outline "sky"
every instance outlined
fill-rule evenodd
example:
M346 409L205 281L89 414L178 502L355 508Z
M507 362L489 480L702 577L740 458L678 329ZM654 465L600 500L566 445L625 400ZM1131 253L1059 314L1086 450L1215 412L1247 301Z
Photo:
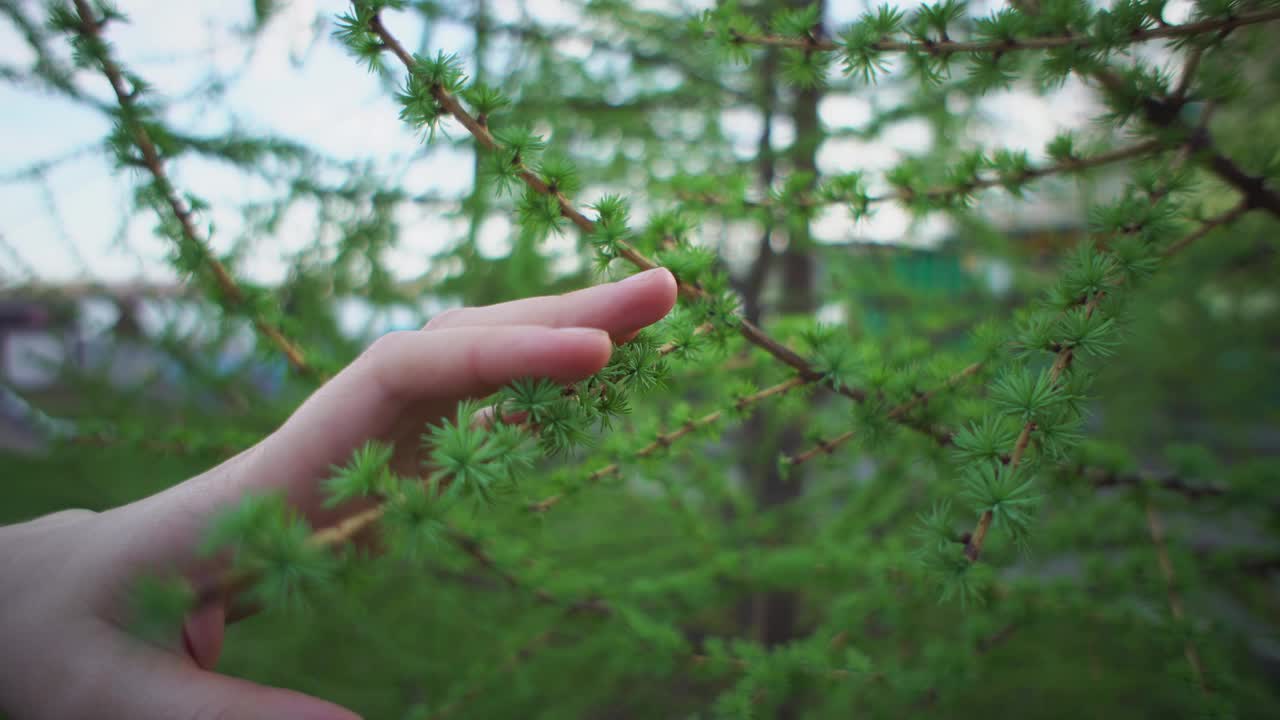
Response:
M470 187L470 153L464 149L444 150L424 159L415 156L421 140L399 123L397 106L382 88L330 38L327 23L346 6L338 0L291 0L251 47L237 32L250 21L250 1L119 0L131 23L110 26L110 38L124 62L168 98L183 97L213 71L238 74L223 102L214 108L195 102L177 103L168 120L177 127L194 132L223 130L232 117L239 128L294 137L335 158L373 160L383 170L402 176L410 190L456 196ZM165 262L166 242L151 235L152 219L137 219L120 231L132 184L129 178L115 174L98 148L109 127L101 114L62 99L0 81L0 282L41 281L169 281L174 275ZM1027 149L1037 159L1050 138L1063 129L1086 126L1092 108L1089 90L1070 82L1062 92L1044 99L1019 91L999 93L984 99L985 110L1002 121L979 139L993 148ZM236 236L239 217L233 206L263 196L269 186L211 162L182 160L171 169L177 185L210 202L214 249L227 249ZM929 128L919 119L894 124L875 142L840 139L827 141L818 153L821 172L882 171L930 143ZM948 230L939 217L915 224L901 208L884 207L869 221L854 225L840 208L819 216L814 231L821 240L931 243ZM422 274L424 257L456 238L464 228L435 214L418 210L402 219L407 228L401 245L388 260L405 278ZM267 241L256 243L242 270L261 283L278 280L286 270L285 256L306 245L313 228L299 218ZM866 94L827 96L819 111L827 127L856 127L870 118L871 104ZM12 27L0 19L0 64L26 65L32 55ZM759 131L759 118L749 111L727 111L721 119L725 129L750 147ZM467 55L470 39L462 26L434 27L430 46ZM483 227L481 249L500 253L512 228L505 218L495 217ZM534 0L526 4L540 20L574 22L571 6L552 0ZM44 182L13 182L11 175L27 166L61 158ZM833 2L827 25L840 28L862 10L862 3ZM92 72L81 74L82 85L106 100L110 88ZM393 18L397 32L411 39L422 32L406 15ZM513 2L492 0L494 13L518 20ZM775 129L775 145L787 142L792 128L780 121ZM1175 21L1189 3L1173 2L1168 17ZM567 252L569 244L562 241L547 252ZM978 11L996 4L979 2L970 4ZM586 48L565 45L566 52L586 52ZM885 103L890 89L874 89Z

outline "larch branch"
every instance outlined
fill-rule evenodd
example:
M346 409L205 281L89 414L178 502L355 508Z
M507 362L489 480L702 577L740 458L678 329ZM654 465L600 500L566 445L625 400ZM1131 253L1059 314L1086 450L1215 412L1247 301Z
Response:
M137 119L138 113L134 92L129 88L120 65L111 57L101 36L103 24L95 15L87 0L73 0L81 22L79 33L102 49L97 60L112 89L122 111L120 117L142 156L142 162L179 224L184 237L191 246L198 249L201 259L222 295L230 305L244 307L248 304L246 296L225 265L214 256L205 238L196 230L192 212L183 201L171 181L159 152L146 129ZM289 362L300 374L322 380L320 373L308 363L301 348L288 338L281 329L255 313L249 312L250 317L258 332L285 355Z
M1066 34L995 40L960 41L937 39L905 41L886 38L871 44L868 49L881 52L899 52L941 56L963 53L1001 53L1062 48L1088 48L1114 44L1086 34L1070 33ZM1203 20L1134 31L1127 39L1128 44L1232 32L1238 28L1280 19L1280 10L1272 9L1244 13L1228 18ZM771 34L754 34L732 33L730 42L743 45L773 46L812 51L839 51L844 46L837 41L812 37L794 37Z
M1157 154L1168 148L1165 142L1152 140L1086 157L1071 157L1056 163L1027 168L1013 177L995 174L976 177L966 182L932 187L922 190L902 188L884 194L864 198L867 206L897 201L908 202L917 199L942 199L970 194L974 191L1013 184L1019 186L1045 177L1082 171ZM813 207L823 204L862 202L862 199L851 197L836 197L824 202L809 198L787 199L786 206ZM706 205L729 205L732 200L711 194L690 194L687 199ZM779 209L778 203L769 198L745 201L745 206L755 208Z
M810 362L793 350L770 336L754 324L744 319L738 319L737 329L745 339L794 369L806 380L817 381L823 376ZM442 109L459 122L485 149L496 150L501 146L489 130L465 109L456 97L438 83L430 90ZM562 192L551 187L527 167L521 165L516 175L532 190L557 201L561 214L586 234L595 233L595 222L582 213ZM412 54L387 30L380 16L375 15L370 22L370 29L412 74L415 61ZM641 270L657 268L658 264L625 241L619 241L619 255ZM692 299L706 298L706 293L701 288L677 278L680 295ZM836 391L860 403L867 399L866 393L858 388L841 387Z
M633 457L637 459L647 457L669 447L678 440L700 429L716 424L729 413L729 409L721 409L689 421L672 431L660 434L652 441L635 452ZM732 404L732 410L743 411L768 398L788 392L809 382L801 377L793 377L756 393L740 398ZM617 475L621 470L621 464L616 462L602 467L588 475L586 479L586 483L595 483L607 477ZM546 512L563 500L565 494L554 494L529 505L529 509L534 512Z
M1158 563L1165 583L1169 609L1174 619L1181 622L1185 619L1185 611L1181 596L1178 590L1176 574L1169 554L1165 537L1165 531L1162 518L1149 499L1145 504L1145 513L1150 536L1156 551ZM1195 645L1189 638L1184 644L1184 655L1201 692L1207 695L1211 692L1205 678L1202 661Z

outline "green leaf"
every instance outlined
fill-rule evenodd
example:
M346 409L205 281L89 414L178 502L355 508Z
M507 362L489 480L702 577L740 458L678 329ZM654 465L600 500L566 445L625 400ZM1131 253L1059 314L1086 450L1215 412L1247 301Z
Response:
M429 452L426 466L430 471L432 481L448 488L447 493L452 496L466 497L484 502L492 502L497 486L509 476L499 464L499 449L489 442L487 430L473 423L472 419L480 410L473 402L459 404L458 421L444 420L429 429L422 437L423 447Z
M428 557L436 551L446 529L445 517L451 506L448 497L437 493L435 483L424 483L415 479L398 481L396 488L384 505L382 525L386 545L394 557L416 562Z
M324 503L325 507L332 508L354 499L370 497L384 493L388 490L392 480L392 474L389 466L394 450L390 445L371 440L356 451L349 462L344 466L331 466L333 473L323 484L326 496Z
M1015 416L1023 422L1032 422L1064 399L1063 394L1051 379L1047 369L1039 373L1034 373L1025 368L1014 368L1005 371L996 379L991 388L991 398L993 403L1007 414Z
M964 496L977 513L991 512L993 520L992 527L1003 529L1020 545L1025 545L1029 534L1030 523L1040 499L1035 492L1031 478L1027 476L1021 466L1015 469L998 462L982 462L969 467L964 477Z
M945 500L933 505L929 512L918 514L918 525L915 532L925 546L931 551L944 550L950 545L959 544L953 523L951 512L951 503Z
M1080 307L1068 311L1059 321L1057 331L1062 340L1063 345L1094 356L1105 357L1114 354L1118 341L1115 336L1115 323L1111 318L1103 318L1100 312L1090 312L1088 308Z
M438 51L435 57L415 55L411 74L416 82L420 83L429 90L436 89L442 89L453 94L459 93L463 88L466 78L462 65L461 59L455 54Z
M987 462L999 462L1012 452L1014 443L1020 430L1009 423L1006 418L994 415L988 415L978 422L964 426L953 437L956 458L964 463Z
M493 114L509 106L512 101L500 90L481 82L475 82L463 90L460 94L471 108L473 113L479 118L489 119Z
M500 393L501 410L505 414L509 413L525 417L528 422L536 426L542 424L551 413L554 405L564 398L564 388L551 380L540 378L518 379L502 389Z
M581 189L581 180L577 172L576 166L566 157L556 154L548 154L541 159L537 166L537 170L543 181L548 185L552 192L558 192L569 195Z

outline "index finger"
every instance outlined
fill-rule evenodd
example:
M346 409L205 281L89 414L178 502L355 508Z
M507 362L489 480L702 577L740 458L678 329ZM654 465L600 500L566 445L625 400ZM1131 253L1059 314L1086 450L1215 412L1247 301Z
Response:
M549 327L590 327L605 330L617 341L627 338L665 316L675 303L677 288L674 276L665 268L656 268L629 277L617 282L603 284L560 295L530 298L487 306L451 310L434 317L423 329L430 331L468 327L481 327L501 325L537 325Z

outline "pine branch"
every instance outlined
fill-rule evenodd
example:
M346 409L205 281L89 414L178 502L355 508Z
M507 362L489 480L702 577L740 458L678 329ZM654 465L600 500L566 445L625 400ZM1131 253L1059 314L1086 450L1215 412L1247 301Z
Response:
M666 433L661 433L651 442L635 452L632 457L638 459L648 457L668 448L680 439L698 430L715 424L732 411L742 412L767 398L782 394L811 382L801 377L793 377L756 393L740 398L729 408L718 410L684 423L680 428ZM621 464L614 462L593 472L584 480L588 484L594 484L607 477L617 475L621 470ZM539 513L546 512L563 500L565 494L556 494L530 504L528 510Z
M738 318L737 328L745 339L797 371L801 378L810 382L820 381L825 377L813 364L785 345L774 339L748 320ZM443 110L462 124L480 145L489 150L498 150L501 145L488 128L487 123L469 113L454 95L438 82L430 87L431 95ZM582 213L562 192L552 187L517 158L515 162L517 177L535 192L554 199L562 216L567 218L584 233L591 234L596 231L596 224ZM412 75L415 64L414 57L385 26L380 15L375 13L369 21L369 29L378 39L382 51L391 52ZM655 269L659 265L624 240L618 240L619 254L641 270ZM841 384L834 388L836 392L861 404L868 399L868 394L863 390ZM680 294L688 298L699 299L707 297L704 290L677 277ZM941 440L940 436L928 428L922 428L911 423L903 423Z
M529 587L510 572L499 565L478 538L451 527L447 533L448 538L479 565L500 578L512 589L526 591L541 603L564 608L568 614L585 613L608 615L613 614L613 609L604 601L594 598L570 601L565 601L557 597L545 588Z
M320 530L311 537L311 543L321 547L334 547L351 541L378 521L383 513L383 506L376 506L345 519L332 527ZM724 408L691 421L680 428L662 434L635 453L635 457L647 457L655 454L696 430L718 423L730 410ZM939 387L918 395L888 411L887 418L900 421L916 407L926 404L935 396L979 372L983 365L975 363L955 374ZM742 411L762 401L808 383L804 377L794 377L736 401L731 409ZM801 464L823 454L830 454L855 436L854 430L849 430L787 460L791 464ZM1240 217L1244 210L1236 208L1203 222L1200 227L1174 245L1180 249L1218 227ZM965 548L966 557L977 562L992 520L990 511L983 513ZM1034 429L1034 423L1027 423L1020 434L1009 463L1012 470L1020 463ZM231 576L222 581L212 592L220 597L242 590L251 579ZM1071 360L1074 348L1064 347L1057 355L1050 377L1055 383ZM615 462L590 474L587 481L592 484L621 471L621 465ZM554 495L530 504L530 511L546 512L563 500L564 495ZM1087 305L1087 313L1092 314L1102 296L1093 296ZM480 556L472 555L485 566L493 566ZM662 347L663 354L671 353L673 345ZM463 543L463 550L478 547L473 544Z
M1240 206L1203 222L1196 230L1171 246L1181 250L1214 229L1232 221L1242 215L1248 208ZM965 547L965 556L971 562L978 562L994 517L993 512L989 509L983 512ZM1022 427L1007 465L1008 472L1015 472L1022 461L1037 423L1030 419ZM1056 387L1064 371L1071 365L1075 351L1074 346L1064 345L1057 351L1048 378L1050 387ZM1085 305L1085 318L1092 317L1106 293L1100 292L1091 296Z
M1190 127L1181 117L1180 111L1187 101L1187 95L1203 50L1195 48L1188 59L1181 82L1171 97L1150 96L1138 98L1144 118L1154 127L1172 130L1187 138L1190 149L1217 176L1242 194L1249 208L1261 208L1280 218L1280 191L1267 186L1266 177L1249 174L1231 159L1218 151L1208 131L1207 122L1196 128ZM1214 32L1221 38L1242 25L1272 21L1280 18L1280 8L1239 14L1220 19L1208 19L1182 25L1135 31L1134 35L1181 32L1184 37ZM1094 79L1110 94L1121 98L1132 95L1125 81L1111 68L1105 65L1097 69L1085 70L1074 68L1077 73ZM1026 10L1031 16L1039 13L1039 5L1031 4ZM1172 38L1180 35L1165 35Z
M745 319L738 319L736 323L739 331L745 339L794 369L806 380L817 381L824 377L810 362ZM540 194L555 200L563 217L567 218L584 233L591 234L596 231L596 224L582 213L562 192L551 186L520 161L515 175L530 188ZM442 109L457 120L487 150L498 150L500 145L485 124L470 114L453 94L438 83L431 87L431 93ZM409 72L413 73L414 57L386 28L379 15L375 14L371 19L369 28L380 40L384 49L396 56ZM660 266L627 242L618 240L619 255L641 270L653 269ZM680 295L692 299L701 299L707 296L704 289L677 278ZM865 391L841 385L835 391L858 402L864 402L867 398Z
M1181 622L1186 617L1180 593L1177 588L1177 580L1175 571L1169 555L1165 538L1165 531L1162 519L1152 503L1148 500L1145 504L1145 512L1149 533L1157 554L1158 563L1166 585L1168 602L1171 614L1175 620ZM1208 695L1212 692L1206 682L1201 658L1196 647L1191 640L1187 639L1184 644L1184 654L1198 686L1203 694Z
M7 17L14 27L22 36L31 52L35 57L29 72L18 72L3 79L16 83L28 83L35 80L42 84L36 89L53 91L70 100L88 105L105 112L110 108L77 85L73 68L67 65L57 53L53 52L49 45L49 38L39 21L27 16L22 5L14 0L0 0L0 15Z
M257 583L259 578L252 572L241 569L232 569L223 573L211 582L196 587L194 607L202 607L216 603L226 603L228 607L227 621L236 621L257 614L262 609L258 604L242 602L241 597ZM308 546L324 549L333 549L350 543L372 528L382 517L386 507L380 504L348 516L332 526L314 532L307 540Z
M504 661L497 671L497 675L504 675L511 672L532 655L546 647L555 639L555 633L552 628L541 632L523 644ZM484 686L480 684L475 684L463 692L453 701L430 716L431 720L444 720L461 710L469 703L475 700L484 691Z
M736 327L745 339L795 370L808 382L817 382L824 377L812 363L790 348L775 340L749 320L739 318ZM456 97L438 83L430 87L431 95L444 111L459 121L486 150L499 150L500 144L481 117L471 115ZM552 187L517 158L517 177L534 191L555 200L561 214L586 234L595 233L595 222L582 213L564 193ZM416 63L414 57L385 26L380 14L373 14L369 23L369 30L380 40L380 49L393 54L411 74ZM616 242L620 255L641 270L655 269L658 265L624 240ZM708 294L699 287L676 278L681 295L693 299L702 299ZM856 402L868 401L867 391L842 384L834 390ZM908 427L920 430L919 426L908 423ZM930 428L922 431L935 437Z
M743 102L752 100L749 94L726 84L693 63L671 55L647 50L629 36L602 38L586 29L575 26L543 28L531 23L499 23L491 26L493 32L507 35L532 44L547 46L569 39L589 44L591 54L617 53L626 55L640 67L670 68L676 70L705 88ZM602 109L617 107L609 104L602 104Z
M884 39L869 44L867 50L879 52L901 52L939 57L962 53L989 53L1002 54L1012 52L1061 48L1083 49L1103 46L1110 47L1115 44L1114 40L1097 38L1086 34L1068 33L1068 34L981 41L923 40L907 41ZM1128 44L1215 34L1225 34L1242 27L1280 19L1280 8L1243 13L1226 19L1209 19L1148 29L1134 30L1126 40ZM811 35L803 37L791 37L773 34L746 34L730 30L730 42L740 45L771 46L811 51L837 51L844 47L841 43ZM708 32L706 37L714 37L714 33Z
M497 563L479 539L456 528L450 526L443 535L476 563L502 580L509 588L526 592L542 603L563 608L570 614L577 613L612 614L612 609L601 600L592 598L582 600L566 601L558 598L544 588L530 587ZM312 547L331 550L357 542L375 528L386 512L385 502L350 515L333 525L312 533L307 542ZM232 571L224 574L213 583L199 589L196 604L201 606L209 603L234 599L253 586L257 579L251 572ZM258 607L241 605L233 611L233 617L239 619L257 613Z
M322 374L307 362L303 352L282 330L248 308L247 297L224 264L215 257L206 241L196 229L192 212L180 197L169 177L159 152L144 126L140 123L135 91L129 89L122 68L111 55L102 35L103 21L94 17L94 12L87 0L73 0L80 22L77 32L96 50L96 60L112 88L121 109L120 118L142 156L142 162L178 222L186 242L200 254L203 265L208 271L223 297L231 305L246 310L257 331L286 356L291 365L301 374L312 379L323 380Z
M978 523L965 546L965 556L971 562L978 562L994 517L992 510L987 509L980 516ZM1007 465L1008 470L1011 474L1019 468L1029 444L1032 434L1037 428L1036 420L1028 420L1022 427ZM1048 377L1049 387L1057 387L1062 374L1073 360L1075 350L1073 346L1065 345L1057 352ZM1092 317L1105 294L1100 292L1093 295L1085 305L1085 318Z
M1249 210L1248 205L1242 204L1213 218L1203 221L1197 229L1164 250L1163 255L1167 257L1174 255L1214 230L1235 220ZM933 395L962 381L965 377L977 373L981 368L981 364L973 364L949 379L942 387L920 395L892 409L887 415L889 419L899 421L918 405L927 403ZM856 431L851 430L837 436L819 441L810 449L783 460L790 464L802 464L820 455L830 454L856 436ZM966 556L975 562L980 554L993 519L992 514L988 511L983 513L975 530L969 534L966 544ZM1021 462L1035 427L1034 423L1027 423L1022 427L1012 455L1008 461L1011 468L1016 468ZM1074 352L1072 348L1062 348L1056 357L1051 373L1051 382L1056 383L1064 370L1069 366ZM1101 297L1096 295L1088 303L1086 312L1091 315ZM950 434L942 436L940 442L945 445L950 439ZM602 470L615 471L617 466L611 466ZM1174 490L1185 489L1180 486L1170 486Z
M732 410L741 412L768 398L810 383L808 379L798 376L737 400L731 408L718 410L688 422L678 429L662 434L636 452L634 457L643 458L655 454L695 431L717 423ZM375 525L383 516L385 506L379 505L348 517L335 525L315 532L308 541L313 547L333 548L352 542ZM967 367L933 390L919 394L890 410L885 417L902 423L912 410L927 403L937 394L953 387L981 370L983 365L976 363ZM253 584L255 578L239 573L229 573L213 586L201 592L202 602L235 596ZM477 540L451 530L450 539L483 566L495 572L513 587L519 586L512 576L499 570ZM1199 228L1175 245L1180 249L1239 216L1244 210L1238 207L1202 223ZM855 436L855 431L849 431L786 460L792 464L801 464L820 454L829 454ZM976 562L991 522L990 512L985 512L966 546L966 555ZM1024 428L1010 462L1010 467L1018 467L1035 425L1029 422ZM588 475L587 482L594 483L620 472L621 464L612 463ZM1055 382L1070 362L1071 348L1064 348L1058 355L1051 378ZM530 505L530 511L547 512L565 497L558 493ZM536 589L530 592L541 601L558 604L547 592ZM658 350L664 355L674 351L675 345L668 343ZM1096 308L1099 297L1095 296L1090 302L1088 312ZM944 445L950 439L949 433L938 439ZM586 610L599 611L596 606L583 606ZM697 330L705 331L706 325Z
M1242 201L1239 205L1204 222L1194 231L1168 246L1162 253L1165 258L1174 256L1184 250L1192 244L1211 232L1221 227L1232 223L1248 212L1251 208L1247 201Z
M920 199L943 200L970 194L978 190L996 187L1019 188L1036 180L1056 175L1079 172L1107 165L1158 154L1168 149L1166 141L1153 140L1083 158L1071 157L1056 163L1027 168L1013 177L997 174L980 177L959 184L937 186L918 191L910 188L901 188L882 195L861 197L833 195L819 199L805 196L778 201L772 198L744 201L746 207L785 210L794 207L810 208L824 205L851 203L861 207L896 201L909 202ZM733 200L707 193L685 194L686 199L706 205L732 205Z
M1111 164L1158 154L1167 148L1165 142L1153 140L1083 158L1072 157L1053 164L1029 168L1013 177L994 175L975 179L969 182L951 186L939 186L919 192L903 189L885 195L868 198L869 204L891 201L910 201L916 198L943 199L958 195L964 195L980 189L1008 186L1020 187L1032 181L1060 174L1079 172Z
M1176 475L1168 475L1157 477L1150 477L1136 473L1122 473L1100 468L1085 468L1078 471L1081 476L1088 478L1093 487L1098 489L1116 487L1141 487L1149 484L1167 491L1179 494L1190 500L1221 497L1228 494L1228 489L1222 485L1199 484L1190 482Z
M939 394L952 388L981 371L983 363L973 363L950 377L936 388L916 395L909 400L890 409L885 416L889 420L910 426L907 416L914 409L927 404ZM793 466L805 463L820 455L830 455L857 435L856 430L850 430L833 437L817 441L812 447L793 456L783 458L783 462ZM945 446L951 442L952 433L925 428L921 431L930 434L939 445Z
M986 41L952 42L943 34L938 40L926 37L910 41L896 41L883 38L858 47L858 52L874 61L874 53L895 51L936 58L945 58L956 53L994 53L997 58L1008 52L1035 49L1113 47L1117 42L1132 43L1150 40L1188 38L1203 35L1215 35L1221 39L1237 28L1280 19L1280 9L1266 9L1174 25L1164 25L1153 28L1138 27L1123 38L1114 37L1111 32L1095 37L1076 33L1019 39L1010 37ZM1269 186L1265 177L1248 173L1237 163L1218 150L1206 128L1192 128L1182 119L1179 111L1188 100L1187 95L1203 50L1198 47L1191 49L1181 82L1171 96L1137 98L1144 118L1154 127L1173 130L1186 137L1209 170L1242 193L1251 208L1262 208L1280 219L1280 190ZM729 41L737 45L774 45L804 50L808 52L841 50L846 46L835 41L819 39L810 33L802 37L746 34L729 28ZM1073 68L1080 74L1092 77L1110 93L1121 98L1132 94L1126 83L1114 70L1094 64L1089 69ZM1032 17L1039 14L1039 6L1032 5L1021 10Z
M1148 97L1140 99L1144 119L1154 127L1175 131L1187 137L1188 146L1197 158L1214 174L1242 195L1247 209L1263 209L1280 220L1280 190L1269 186L1265 176L1250 174L1237 163L1219 150L1205 124L1194 129L1183 120L1179 111L1186 102L1185 89L1180 89L1172 98ZM1116 73L1107 68L1090 73L1108 93L1121 96L1128 93L1125 83Z

